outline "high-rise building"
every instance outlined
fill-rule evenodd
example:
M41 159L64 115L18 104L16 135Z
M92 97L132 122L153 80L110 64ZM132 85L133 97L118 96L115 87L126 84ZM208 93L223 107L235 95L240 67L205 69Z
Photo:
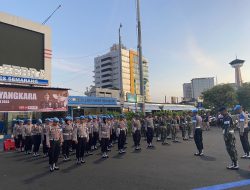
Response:
M244 62L246 61L242 60L236 58L236 59L229 63L234 69L235 67L235 81L236 87L240 87L242 84L242 80L240 67L242 67Z
M195 78L191 80L192 92L192 98L196 99L196 100L202 95L202 91L203 92L213 87L214 87L214 77L209 77L207 78Z
M186 101L190 101L192 98L192 87L191 83L184 83L183 86L183 100Z
M140 95L140 77L138 59L138 55L136 51L132 50L128 50L126 47L122 46L121 55L121 62L119 56L120 52L119 51L119 45L115 44L111 47L109 52L103 55L96 57L94 61L94 79L95 87L98 88L120 89L121 86L126 100L126 94L135 94ZM150 102L149 86L148 65L148 61L143 57L143 72L144 78L145 100ZM121 69L122 71L122 75L121 74ZM122 65L122 69L121 68Z

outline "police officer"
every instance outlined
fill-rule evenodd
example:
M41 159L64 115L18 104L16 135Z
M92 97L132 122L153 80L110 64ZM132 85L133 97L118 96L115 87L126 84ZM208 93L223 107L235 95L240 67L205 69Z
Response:
M99 134L99 138L101 142L101 148L102 154L102 158L108 158L107 152L108 150L109 141L110 137L110 128L106 120L106 116L102 116L102 120L100 125Z
M124 149L125 142L126 138L126 128L127 128L124 118L125 117L121 115L120 118L119 124L117 130L116 135L117 133L118 141L118 146L119 154L122 154L126 152Z
M240 157L243 158L250 158L249 151L250 153L250 150L248 136L249 129L248 128L248 117L245 113L240 105L236 105L234 109L234 110L238 115L238 123L240 138L241 143L245 154L242 156Z
M99 139L99 123L97 119L97 116L93 116L93 142L94 150L97 150L97 142Z
M167 136L167 117L163 115L163 116L160 117L159 126L160 124L161 132L161 139L162 145L169 144L166 142Z
M31 131L32 127L32 123L31 119L27 119L26 121L26 125L24 125L24 130L25 146L25 154L31 154L32 146L32 133Z
M174 143L179 142L176 138L177 133L178 123L179 121L176 113L173 113L173 116L171 122L171 128L172 140Z
M187 132L187 121L186 116L184 113L180 118L180 123L182 132L182 136L183 140L188 140L186 132Z
M223 120L222 124L223 134L224 139L227 151L231 159L232 163L231 165L227 166L227 169L236 170L239 168L238 164L238 160L236 146L235 147L236 140L234 134L234 126L232 118L229 114L226 108L224 107L222 107L219 111L223 116Z
M152 140L153 142L154 130L154 123L151 112L146 119L146 132L147 138L148 148L152 148L153 147Z
M44 157L47 157L48 155L48 149L46 137L47 131L50 125L51 127L52 123L52 120L50 118L46 118L45 120L45 124L43 125L42 126L42 139L43 149L43 153Z
M187 125L188 137L186 138L191 139L193 138L192 132L193 133L192 118L192 113L193 112L189 111L187 116L186 119Z
M18 126L16 128L16 133L15 131L17 138L17 148L20 149L21 152L25 151L24 150L25 141L24 140L24 122L23 120L19 120L18 122Z
M76 152L77 164L81 164L85 163L84 158L84 154L87 144L89 140L89 134L87 124L85 118L85 116L80 116L80 123L77 123L77 124L74 129L73 134L73 141L75 142L76 146Z
M64 157L63 161L68 161L70 160L69 155L69 151L72 144L73 125L72 121L73 121L72 117L68 116L65 119L65 123L62 127L63 142L62 147L62 153Z
M134 144L135 146L135 150L139 150L142 148L140 148L141 132L141 123L138 115L135 116L137 117L135 117L132 130L133 134Z
M199 110L195 109L192 111L193 115L192 121L194 130L194 139L198 152L197 152L193 155L198 156L202 156L204 154L203 151L203 143L202 128L201 129L202 125L202 120L201 116L198 115L198 111Z
M39 156L39 150L41 142L42 125L42 120L40 119L38 119L36 124L34 125L32 125L31 134L32 132L33 145L34 143L33 150L33 155L34 157Z
M91 152L93 147L92 148L93 144L93 120L92 122L93 118L90 114L88 117L86 117L88 132L89 136L88 140L89 138L86 148L86 156L92 155L93 153Z
M58 160L60 153L60 146L61 146L63 142L63 138L61 130L59 126L59 119L55 117L54 119L53 117L53 123L52 125L48 127L47 133L46 135L47 145L49 149L49 159L50 171L52 172L55 170L59 170L59 168L57 165Z

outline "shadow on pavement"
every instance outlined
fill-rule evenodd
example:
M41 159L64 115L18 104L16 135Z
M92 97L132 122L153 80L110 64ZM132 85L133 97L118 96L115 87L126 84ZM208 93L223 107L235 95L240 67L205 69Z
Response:
M95 164L99 164L106 160L105 158L100 158L94 161L92 162Z
M38 174L24 180L22 181L26 184L29 184L35 182L37 180L41 179L41 178L46 176L50 174L52 172L48 171L45 171L45 172Z
M248 170L239 169L237 172L241 177L248 179L250 179L250 169ZM250 167L250 166L249 165L249 167Z
M216 161L216 158L211 156L204 155L199 157L201 158L201 159L205 161Z
M85 164L78 165L75 163L73 164L67 168L60 170L64 173L68 173L75 169L84 165Z
M111 158L118 159L122 159L126 153L120 154L119 153L115 155Z

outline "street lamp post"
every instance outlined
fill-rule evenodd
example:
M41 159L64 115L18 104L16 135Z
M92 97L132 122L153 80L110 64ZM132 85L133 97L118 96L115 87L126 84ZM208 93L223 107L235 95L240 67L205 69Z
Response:
M121 112L123 113L124 102L124 98L123 85L123 81L122 76L123 78L122 71L122 45L121 36L121 32L122 24L120 24L119 29L119 53L120 69L120 100Z
M142 44L141 33L141 28L140 11L140 0L137 0L137 22L138 38L138 46L139 62L140 79L140 93L142 97L141 108L141 112L142 110L143 115L145 115L145 101L144 84L143 68L142 53L142 47L141 42Z

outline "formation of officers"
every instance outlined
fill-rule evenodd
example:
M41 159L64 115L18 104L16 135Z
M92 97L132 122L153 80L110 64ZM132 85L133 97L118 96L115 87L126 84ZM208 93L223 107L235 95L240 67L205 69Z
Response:
M25 121L19 119L13 128L13 133L15 141L16 149L27 154L33 154L34 157L39 156L39 150L41 143L44 157L49 157L49 166L50 171L59 170L57 163L61 151L65 162L70 160L70 152L74 151L76 154L76 162L78 165L85 163L84 157L90 155L100 147L103 159L108 158L108 151L110 151L113 144L117 142L119 154L125 154L125 147L128 131L128 122L122 113L119 117L113 117L112 115L86 116L82 116L73 118L68 115L65 119L51 118L46 118L44 124L40 118L35 124L29 119ZM152 143L155 134L157 140L163 144L170 144L166 139L171 139L173 143L178 142L177 137L177 131L181 129L181 134L184 141L193 138L196 145L197 151L194 156L203 156L203 144L202 129L204 126L204 119L198 114L198 110L194 110L179 116L174 112L171 116L167 114L158 117L151 114L144 118L137 115L131 119L131 130L134 143L135 151L139 151L141 148L140 146L141 136L144 136L149 148L154 147ZM228 169L238 169L238 165L237 152L235 148L235 138L233 133L235 124L225 107L220 109L219 124L223 129L223 133L226 146L232 162ZM240 106L238 104L235 108L239 116L238 125L240 129L240 134L241 140L245 154L242 158L250 158L250 149L248 141L248 127L246 123L247 117ZM208 124L205 123L206 129Z

